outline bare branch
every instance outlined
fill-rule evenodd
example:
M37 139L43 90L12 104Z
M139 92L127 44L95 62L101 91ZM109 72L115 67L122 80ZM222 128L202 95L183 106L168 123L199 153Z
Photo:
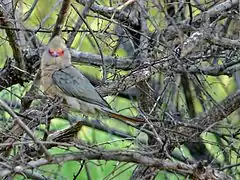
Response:
M6 176L11 173L19 173L27 169L34 167L36 168L44 165L60 163L73 160L77 161L82 160L113 160L121 162L130 162L135 163L142 164L146 166L159 168L159 170L168 170L190 175L198 179L207 179L205 178L217 179L232 178L214 169L209 166L205 167L200 164L189 165L187 164L168 161L150 157L137 152L125 151L106 151L91 147L91 151L90 148L84 149L84 147L78 146L82 150L79 152L74 152L56 155L53 155L53 160L50 162L44 159L41 159L34 161L29 162L27 165L18 165L13 168L14 171L8 170L7 169L0 171L2 177Z
M24 62L22 54L21 49L18 43L16 34L14 30L11 29L14 28L13 24L11 23L9 19L13 17L8 17L4 9L4 5L3 7L0 3L0 25L7 27L7 29L5 29L5 31L8 37L10 46L11 46L13 52L13 56L16 61L16 65L23 70L25 70L25 62Z
M52 34L51 39L55 36L60 34L60 32L62 28L64 21L67 15L68 10L70 6L71 0L63 0L62 6L60 12L59 12L57 20Z

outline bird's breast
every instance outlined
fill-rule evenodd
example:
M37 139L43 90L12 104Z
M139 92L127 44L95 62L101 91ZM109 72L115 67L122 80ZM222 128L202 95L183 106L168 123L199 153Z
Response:
M97 113L101 108L100 106L85 102L78 99L74 97L68 95L61 90L54 82L52 78L53 73L59 68L53 65L49 66L43 67L41 69L41 84L45 93L51 96L56 96L60 97L64 99L66 104L66 108L76 111L81 111L82 113L90 115L97 114Z
M43 88L44 92L45 93L51 96L61 96L59 97L63 96L63 94L61 90L57 87L53 81L52 76L54 72L55 72L57 68L52 66L49 66L42 69L41 76L41 84Z

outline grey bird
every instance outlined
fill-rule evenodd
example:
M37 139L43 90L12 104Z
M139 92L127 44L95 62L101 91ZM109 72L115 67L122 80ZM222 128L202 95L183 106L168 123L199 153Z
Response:
M49 43L41 58L41 84L43 88L45 93L53 97L57 96L63 98L65 104L68 108L81 111L84 115L96 115L100 112L113 118L125 121L135 122L143 122L143 119L135 117L129 117L125 116L113 111L110 106L101 96L96 90L94 86L90 82L81 72L72 65L71 60L71 56L69 51L65 44L64 40L60 36L55 36Z

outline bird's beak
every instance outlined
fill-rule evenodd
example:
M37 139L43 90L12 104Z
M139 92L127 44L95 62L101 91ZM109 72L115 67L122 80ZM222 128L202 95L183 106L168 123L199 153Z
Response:
M64 54L64 50L60 48L56 50L55 49L51 49L51 48L48 50L49 54L53 57L57 57L65 55Z
M53 49L49 49L48 52L52 57L59 57L60 56L59 52Z
M59 57L59 53L57 51L53 51L52 56L55 57Z

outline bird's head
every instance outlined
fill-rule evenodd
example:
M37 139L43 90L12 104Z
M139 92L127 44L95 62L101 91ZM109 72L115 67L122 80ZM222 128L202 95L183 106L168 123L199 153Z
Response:
M46 50L44 52L42 58L42 64L47 66L50 65L56 65L61 67L67 66L71 64L71 58L70 53L68 49L65 44L64 40L60 37L59 36L55 36L49 43Z
M59 57L64 56L65 51L67 48L63 39L58 36L56 36L49 42L48 47L48 52L50 56L55 57Z

